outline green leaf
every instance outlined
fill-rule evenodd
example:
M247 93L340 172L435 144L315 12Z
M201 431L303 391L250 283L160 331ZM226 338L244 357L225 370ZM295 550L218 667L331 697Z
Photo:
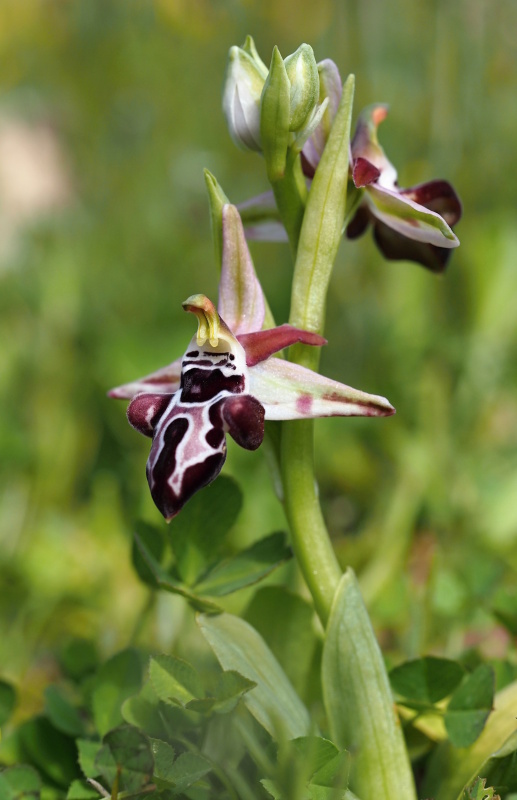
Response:
M175 759L175 751L167 742L157 739L151 739L151 747L154 759L154 778L169 784L173 784L174 780L171 776L173 766Z
M209 761L197 754L189 752L184 752L174 762L168 773L169 779L171 784L174 788L174 794L179 794L183 792L194 783L199 780L211 770L211 765Z
M183 597L197 610L209 612L215 612L221 610L220 606L209 600L198 596L181 583L174 579L171 575L166 572L147 549L145 545L139 538L136 533L134 537L136 547L137 547L143 559L153 574L158 587L164 590Z
M68 787L74 779L80 777L78 770L76 746L72 739L56 729L46 717L35 717L24 723L19 729L19 734L23 750L40 772L61 787Z
M213 688L204 699L193 700L186 704L186 709L205 714L213 710L218 713L223 714L230 712L235 707L242 696L256 685L253 681L249 681L237 672L231 670L229 671L223 671L218 677Z
M9 683L0 679L0 726L3 726L9 719L16 705L16 689Z
M431 656L427 656L422 658L408 661L394 668L389 674L390 681L394 691L403 698L427 704L434 704L452 693L461 681L465 673L464 668L457 662L447 659Z
M313 331L322 331L327 289L338 247L342 237L346 206L346 199L349 165L349 141L354 89L354 78L351 74L344 84L340 103L321 159L315 174L308 197L299 240L293 283L290 323Z
M96 676L92 696L92 704L94 719L98 732L102 736L110 730L123 722L121 707L124 701L129 697L137 693L141 686L143 673L141 659L137 651L132 649L127 649L117 654L103 664Z
M483 663L471 673L465 676L459 687L455 691L449 703L444 719L447 732L452 743L457 747L468 747L478 738L492 709L494 696L495 678L493 668Z
M206 569L209 563L220 553L221 545L237 518L242 506L242 493L236 481L229 477L223 475L192 498L182 511L170 524L169 531L171 546L177 561L177 569L182 581L188 585L192 585Z
M517 788L517 774L515 754L517 750L517 682L513 682L495 695L494 708L480 736L469 748L456 749L449 740L444 740L431 757L421 791L423 797L432 797L436 800L462 799L463 791L481 775L495 785L506 785L514 792Z
M0 771L0 796L1 800L39 800L41 787L41 781L39 776L35 769L30 766L24 765L16 765L7 768Z
M194 587L197 593L218 596L226 595L253 584L265 577L273 570L292 557L292 552L286 543L286 537L283 532L274 533L255 543L245 550L230 558L220 562L205 575Z
M267 586L260 589L254 594L245 614L246 619L264 639L282 666L297 692L303 696L308 684L315 651L319 644L313 625L314 610L310 604L297 595L280 586Z
M60 731L73 737L84 735L85 730L83 721L78 711L69 701L66 697L62 689L54 685L46 687L44 694L45 698L45 710L48 717L54 726Z
M276 45L273 50L269 73L262 91L260 129L262 146L268 178L271 183L278 181L284 176L286 164L287 151L289 144L290 110L290 84L284 62Z
M323 695L333 741L340 747L348 749L353 755L350 783L352 788L362 798L381 797L385 800L416 800L415 787L401 728L395 713L391 691L382 656L377 642L353 572L349 568L342 578L336 594L328 624L323 651L322 670Z
M291 744L300 755L303 761L307 766L307 775L312 776L321 770L338 755L340 751L330 740L316 736L307 736L303 737L299 737L291 741Z
M138 521L135 527L135 532L139 541L156 562L160 563L164 553L165 545L164 537L158 528L143 521ZM143 556L141 550L136 541L134 536L132 550L132 562L135 570L142 581L154 588L158 588L158 583L154 573Z
M279 733L288 738L293 738L306 735L310 728L310 719L307 710L297 695L284 672L260 635L247 622L227 613L215 616L199 616L198 623L204 635L225 670L235 670L247 679L256 683L256 687L244 695L243 700L248 709L264 728L274 737Z
M99 656L95 643L87 639L77 637L70 640L63 646L59 655L59 661L62 669L65 674L74 681L78 681L90 674L96 669L99 663Z
M126 791L135 792L143 788L150 782L154 768L154 760L149 739L138 729L129 725L124 725L107 733L103 740L103 745L96 758L96 765L99 773L111 788L114 784L118 774L119 776L119 788Z
M99 796L99 792L87 782L82 780L74 780L68 790L67 796L67 800L98 800Z
M167 731L164 721L164 715L167 711L166 707L159 699L151 682L147 681L138 694L127 699L123 704L121 709L123 718L127 723L140 728L150 737L159 739L167 737Z
M78 762L83 773L86 778L95 778L100 774L95 764L95 760L101 746L101 742L83 739L77 739L76 744L78 751Z
M168 703L173 703L183 706L195 699L204 698L205 692L199 674L188 662L170 655L163 655L151 658L149 669L150 680L157 695L160 699Z

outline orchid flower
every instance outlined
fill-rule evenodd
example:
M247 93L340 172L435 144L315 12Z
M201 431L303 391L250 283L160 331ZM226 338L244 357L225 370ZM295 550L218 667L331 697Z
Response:
M346 229L347 238L356 238L372 225L376 242L385 257L391 260L405 259L414 261L434 271L443 271L453 248L460 244L452 228L461 218L461 203L451 184L444 180L435 180L405 189L398 187L396 169L387 158L377 139L377 126L387 117L387 105L378 104L367 107L360 115L351 144L350 165L350 176L357 191L352 196L351 218ZM338 69L330 59L318 63L320 83L320 104L326 102L325 112L317 128L305 143L301 152L302 169L307 179L312 181L322 155L341 96L342 84ZM239 205L247 230L248 238L279 241L287 238L279 219L272 191L268 192Z
M236 208L228 204L222 208L223 251L218 311L206 296L200 294L189 297L182 306L197 317L198 329L181 359L137 381L111 390L110 397L131 399L127 414L130 424L153 440L147 466L147 477L154 502L167 520L172 519L192 495L217 477L225 461L227 433L244 449L254 450L261 445L264 434L264 420L288 420L332 416L388 416L395 411L385 398L359 391L274 355L295 342L320 347L327 342L319 334L284 325L262 331L266 311L265 300L249 254L240 217Z
M443 271L450 256L450 250L460 244L451 227L461 218L461 203L452 186L445 180L435 180L405 189L398 187L396 170L387 158L377 139L377 126L386 118L388 110L386 105L373 105L362 110L351 145L352 179L356 188L365 188L363 199L347 228L347 237L355 238L364 232L370 222L373 226L375 240L385 257L391 260L404 259L415 261L434 271Z

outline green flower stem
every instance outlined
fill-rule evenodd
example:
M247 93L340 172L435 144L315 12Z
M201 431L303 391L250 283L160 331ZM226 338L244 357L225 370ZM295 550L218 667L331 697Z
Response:
M307 196L307 190L303 176L300 158L293 150L288 150L284 175L277 180L272 182L272 186L278 210L283 224L287 233L292 253L295 258L297 250L305 209L305 204Z
M341 100L326 147L311 186L297 244L292 293L290 324L321 333L324 325L325 303L329 280L342 233L346 210L346 194L349 164L349 141L354 82L354 78L350 75L344 86ZM293 547L297 560L313 598L317 612L324 625L328 620L334 596L342 574L331 543L321 510L314 473L313 421L284 422L282 433L282 471L285 507L291 530ZM298 346L290 349L290 359L296 363L317 370L319 361L319 352L314 348Z

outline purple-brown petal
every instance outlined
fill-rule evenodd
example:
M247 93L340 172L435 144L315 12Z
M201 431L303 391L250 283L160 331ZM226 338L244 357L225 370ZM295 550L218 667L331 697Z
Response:
M167 408L173 396L172 394L159 394L143 393L134 397L127 410L127 415L129 423L137 430L144 435L152 437L157 424Z
M227 398L221 405L222 416L228 432L240 447L249 450L256 450L262 443L264 436L264 423L265 411L261 403L253 395L246 394Z
M371 221L371 216L366 204L361 204L352 218L346 229L346 234L347 238L352 240L357 238L364 234L368 227Z
M443 248L427 243L417 241L404 236L383 223L376 220L374 224L374 240L387 260L405 260L417 263L436 273L440 273L444 271L452 252L451 248Z
M246 352L246 362L248 367L252 367L279 351L296 343L301 343L314 346L323 346L328 342L320 335L285 324L274 328L263 331L241 335L237 337Z
M368 159L361 157L359 157L354 160L352 173L352 177L356 188L362 188L374 182L380 177L381 173L380 169L373 164Z

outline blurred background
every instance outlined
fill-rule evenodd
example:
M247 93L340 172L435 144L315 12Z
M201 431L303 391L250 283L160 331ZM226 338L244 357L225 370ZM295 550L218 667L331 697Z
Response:
M0 15L0 673L25 688L26 703L38 705L42 687L57 674L56 653L71 636L93 638L105 655L136 639L150 647L172 648L180 630L181 606L164 597L142 627L147 596L130 567L131 532L137 516L162 525L148 494L144 472L149 444L126 423L124 403L107 400L106 390L164 365L182 353L194 330L179 304L187 295L202 291L215 299L217 282L202 168L209 167L234 203L267 189L261 157L234 149L220 107L227 50L251 33L266 64L276 43L285 58L304 40L313 46L317 59L334 58L342 74L356 73L356 112L371 102L388 102L391 111L379 134L404 186L439 177L452 181L464 201L464 217L456 229L462 244L442 278L410 263L385 263L368 235L341 248L331 287L322 371L339 381L388 397L399 413L387 420L321 420L316 427L318 473L325 512L342 564L354 564L388 659L432 652L455 656L469 649L515 663L512 634L517 633L517 312L517 145L517 6L513 0L318 0L1 0ZM234 536L249 541L285 526L282 508L274 496L264 453L250 454L230 444L227 469L245 489L245 504ZM288 318L291 265L286 245L254 243L251 247L257 269L278 323Z

